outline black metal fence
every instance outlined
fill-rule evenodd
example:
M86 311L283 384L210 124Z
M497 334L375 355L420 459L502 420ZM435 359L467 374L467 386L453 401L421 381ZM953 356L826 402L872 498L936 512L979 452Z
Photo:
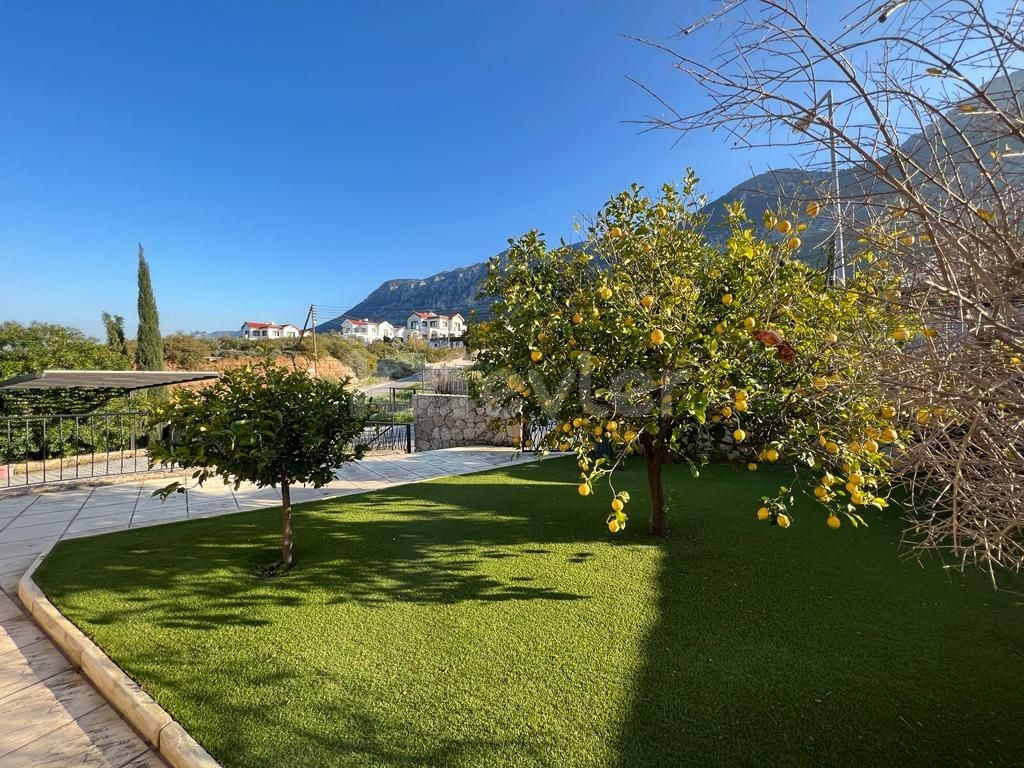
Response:
M0 489L41 483L148 471L149 465L146 449L149 441L146 415L141 411L96 412L95 413L13 416L0 416Z
M413 452L414 436L414 425L410 423L373 422L367 423L358 442L369 447L369 451L388 451L409 453Z
M146 414L141 411L120 411L85 414L65 414L18 416L0 416L0 489L62 481L138 473L150 471L147 448L150 440ZM415 426L410 423L373 421L367 424L359 440L372 451L413 452Z
M521 449L525 452L536 452L541 450L548 435L558 425L553 421L534 423L524 421L522 426Z

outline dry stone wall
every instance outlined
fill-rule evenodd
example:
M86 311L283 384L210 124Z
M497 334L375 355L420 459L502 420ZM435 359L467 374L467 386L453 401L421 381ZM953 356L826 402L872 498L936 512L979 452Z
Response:
M518 447L521 436L521 426L516 414L497 412L477 403L470 396L459 395L417 394L413 398L412 403L415 419L415 433L416 451L423 451L454 447L487 445ZM504 426L496 429L493 421L500 418Z

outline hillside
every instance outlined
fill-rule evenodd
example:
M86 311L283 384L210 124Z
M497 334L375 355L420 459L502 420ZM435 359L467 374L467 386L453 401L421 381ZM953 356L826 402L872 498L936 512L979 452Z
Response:
M346 314L355 317L367 317L403 325L409 312L420 309L468 314L470 310L486 311L490 302L478 298L479 287L486 273L486 261L419 279L399 279L386 281ZM830 185L829 172L789 168L764 172L742 182L706 205L709 238L714 241L720 236L725 204L737 200L742 201L750 218L758 222L766 209L789 205L801 210L809 200L822 200ZM924 168L950 163L962 166L959 158L976 151L984 158L993 147L993 131L983 118L952 111L942 125L909 138L903 145L905 153ZM864 166L852 165L840 171L840 186L846 199L883 202L887 192L879 188ZM801 237L804 244L797 255L814 266L823 267L826 256L823 246L831 237L829 217L823 215L812 221ZM986 87L993 100L1011 102L1024 90L1024 71L1016 71L1008 78L997 78ZM1024 158L1024 153L1004 167L1005 174L1024 183ZM336 330L343 318L339 317L318 326L318 330ZM855 208L852 217L860 218Z

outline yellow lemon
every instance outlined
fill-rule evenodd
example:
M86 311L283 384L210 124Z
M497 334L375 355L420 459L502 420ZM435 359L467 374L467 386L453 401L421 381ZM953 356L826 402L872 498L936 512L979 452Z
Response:
M579 313L575 313L572 317L572 324L577 325L583 324L584 320L583 316Z
M816 389L823 390L827 387L829 382L826 378L818 376L812 379L812 386Z
M826 341L829 343L834 343L838 342L838 335L833 332L829 332L826 336Z
M790 249L794 250L798 249L802 244L802 240L798 237L792 237L787 240L787 245Z
M750 330L754 328L756 324L754 319L752 317L748 317L743 320L743 324L744 328Z
M758 468L758 464L753 462L749 462L751 463L748 463L747 467L749 471L756 471Z
M613 519L608 522L608 528L611 533L617 533L620 529L620 525L617 519Z
M616 498L612 500L611 505L610 505L613 511L617 513L622 511L624 508L624 503L620 499Z
M586 423L583 418L578 417L573 419L572 424L573 427L578 428L582 427Z
M763 521L767 520L770 516L770 512L767 507L762 507L757 510L757 516L758 520Z
M733 411L730 406L723 406L720 411L721 416L725 418L731 418Z
M609 229L608 233L609 237L614 238L619 238L623 236L623 231L619 226L614 226Z
M581 483L578 487L578 491L579 495L584 496L589 496L591 493L591 487L586 483Z
M777 224L776 228L779 233L783 234L787 234L792 228L792 224L787 220L782 220Z
M646 295L642 297L640 304L645 308L649 309L653 304L655 300L653 295Z
M839 517L832 513L827 519L827 524L829 528L834 529L838 529L841 524Z
M876 453L879 449L879 445L877 441L873 439L869 439L863 443L863 449L869 453Z
M789 516L781 512L776 518L776 522L779 527L784 529L789 527L791 523Z
M831 455L838 454L839 450L839 445L832 441L826 441L824 447L825 451Z
M667 217L668 213L665 207L660 205L655 207L654 211L658 219L664 219Z
M891 335L894 340L901 342L905 342L910 338L910 334L909 330L904 327L898 327L892 331Z
M895 417L897 412L895 408L889 405L885 405L880 408L880 414L883 418L887 419L891 419Z
M600 289L599 294L601 299L606 301L612 297L613 291L606 286Z
M736 429L733 433L734 440L738 443L743 441L746 437L746 433L741 429Z
M665 334L662 330L658 329L654 329L650 334L650 340L652 344L659 345L665 342Z
M731 293L727 293L722 296L721 301L723 305L729 305L733 302L734 298Z
M543 353L539 350L533 350L530 355L532 361L536 363L540 361L543 357Z
M888 427L882 429L880 433L880 438L887 442L892 442L898 439L898 434L894 428Z
M822 499L826 497L829 492L827 488L821 485L819 485L814 488L813 493L818 499Z
M764 458L769 462L775 462L779 459L779 454L776 449L770 448L764 452Z

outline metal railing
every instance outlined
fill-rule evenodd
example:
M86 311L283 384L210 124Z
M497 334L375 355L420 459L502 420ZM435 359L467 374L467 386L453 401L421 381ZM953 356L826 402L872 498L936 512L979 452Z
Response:
M66 480L81 479L149 471L147 417L143 411L96 412L95 413L12 416L0 416L0 489Z
M557 425L554 421L540 422L534 422L524 421L522 425L521 441L520 447L523 452L537 452L542 450L546 439L551 430L555 429Z
M367 446L370 451L386 451L412 453L414 441L414 425L410 423L370 422L365 425L363 432L357 442Z
M439 394L456 395L466 395L470 394L465 368L458 366L445 366L438 368L426 368L423 372L423 390Z

